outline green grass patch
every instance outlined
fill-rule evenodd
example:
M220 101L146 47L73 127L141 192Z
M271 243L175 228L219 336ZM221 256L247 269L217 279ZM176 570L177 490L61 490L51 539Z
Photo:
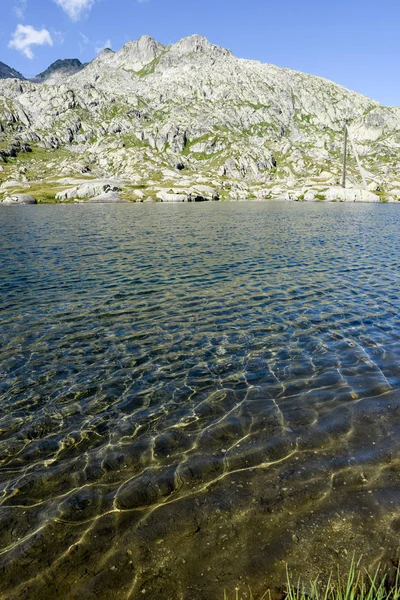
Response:
M315 580L309 582L305 582L300 579L294 582L287 570L287 576L285 596L285 600L397 600L400 596L400 590L399 569L397 569L393 580L391 582L388 573L383 573L379 565L375 572L371 574L360 568L360 561L356 562L353 558L347 573L343 575L339 572L330 574L327 581L323 582L318 576Z
M26 164L35 162L33 161L48 163L55 159L59 160L65 158L71 154L68 150L62 149L44 148L35 144L30 144L32 152L20 152L16 158L10 158L7 160L11 163L28 165Z
M32 195L36 199L39 204L59 203L60 201L55 198L55 196L58 192L64 190L65 186L63 187L46 183L40 183L36 185L31 185L31 187L21 189L15 188L8 190L6 195L17 194L25 194Z
M267 105L258 103L254 103L247 101L240 103L240 106L247 106L257 111L257 110L264 109L268 109L272 106L269 104Z
M223 152L222 150L211 154L204 152L193 152L191 153L191 157L199 161L211 160L214 159L222 153Z
M319 576L312 581L301 578L293 579L287 567L286 574L286 581L282 591L282 600L400 600L400 571L399 566L391 572L383 570L380 565L371 573L361 567L361 560L356 561L353 557L347 572L341 573L338 568L336 572L332 571L325 580ZM230 594L224 591L223 600L270 600L271 596L270 590L259 596L255 597L249 587L242 593L238 587Z
M191 147L198 143L204 142L208 142L212 133L210 132L192 140L187 140L184 148L181 154L186 155L190 153L191 151ZM211 154L207 156L211 157L213 155Z
M101 113L101 117L102 121L109 123L116 118L121 117L126 117L126 107L119 103L115 102L111 103L102 109Z
M144 148L149 146L148 142L145 140L140 140L135 134L131 133L126 133L128 134L122 134L119 139L121 139L124 143L126 148Z
M380 191L376 191L372 192L374 193L378 196L379 196L381 204L382 203L388 203L388 195L385 191L381 190Z
M162 57L166 52L165 50L164 52L160 53L160 55L155 58L149 63L139 70L134 72L137 76L142 77L146 77L154 73L156 68Z
M120 197L124 200L126 200L131 202L135 202L140 199L135 195L131 193L128 191L120 193Z

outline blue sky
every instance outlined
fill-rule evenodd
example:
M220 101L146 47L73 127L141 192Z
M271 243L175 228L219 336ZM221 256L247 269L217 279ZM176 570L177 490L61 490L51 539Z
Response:
M173 43L182 37L196 33L203 35L212 42L231 49L236 56L254 59L322 76L376 99L384 104L400 106L400 80L399 76L400 54L399 34L400 24L400 0L0 0L0 60L29 77L39 73L57 58L79 58L82 62L92 60L104 45L117 50L128 40L147 34L165 44Z

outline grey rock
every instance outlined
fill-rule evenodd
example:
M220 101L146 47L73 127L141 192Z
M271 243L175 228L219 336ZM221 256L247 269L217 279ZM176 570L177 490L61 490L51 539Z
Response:
M27 194L12 194L14 195L7 196L3 199L2 204L17 204L22 205L33 204L37 204L37 203L36 199L32 196Z
M375 194L369 191L359 188L345 189L341 187L331 187L325 195L327 200L333 200L349 202L381 202L380 198Z
M0 191L2 192L5 190L15 188L19 188L23 187L24 188L28 188L30 187L29 183L21 181L22 180L10 180L3 182L0 186Z
M70 199L81 198L93 198L107 192L118 192L122 189L119 183L117 183L111 180L93 180L91 181L70 189L59 192L56 195L56 199L61 201Z
M171 203L176 202L183 202L187 201L187 195L185 194L178 194L161 191L157 193L157 197L163 202L167 202Z
M316 200L315 199L315 194L313 192L309 191L304 194L304 200L308 202Z
M124 203L129 201L121 198L118 192L111 191L94 197L86 200L77 199L76 202L83 203Z

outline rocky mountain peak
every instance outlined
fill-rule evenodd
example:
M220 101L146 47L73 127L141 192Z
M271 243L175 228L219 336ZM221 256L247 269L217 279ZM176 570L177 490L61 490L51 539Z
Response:
M13 78L23 80L25 79L23 75L14 69L10 67L4 63L0 61L0 79L4 79Z
M135 70L139 70L144 66L156 58L163 51L165 47L148 35L143 35L137 40L127 42L115 56L115 61L119 67Z
M106 61L112 58L116 53L116 52L109 48L104 48L96 58L90 63L88 64L93 64L97 62L101 62L104 60Z
M12 181L42 175L76 178L78 172L95 180L114 176L125 182L126 193L136 197L170 198L218 193L221 198L280 197L286 190L291 198L296 190L298 199L330 198L330 187L341 181L344 119L349 117L352 138L361 160L367 184L400 200L400 165L398 155L400 109L386 109L376 102L324 79L291 70L234 57L229 50L216 46L200 35L192 35L166 47L149 36L128 42L117 53L107 48L85 68L77 63L65 65L59 60L49 68L58 74L63 66L81 69L61 82L47 78L44 85L14 80L0 81L0 141L5 149L3 173ZM53 161L53 152L60 151L60 159L70 152L69 157L48 170L41 152L36 153L37 146L49 150L49 161ZM14 156L16 148L21 148L31 143L33 168L27 171L25 161ZM349 157L349 182L359 186L360 175L355 159ZM67 194L77 194L75 185Z
M213 44L206 38L197 34L195 34L190 36L183 38L170 47L173 53L180 54L204 54L208 56L227 56L231 55L231 51Z
M109 48L104 48L97 57L90 62L82 73L78 72L72 76L72 79L80 78L81 74L85 75L90 78L92 77L96 77L100 74L106 72L111 65L113 61L116 54L113 50Z
M39 83L55 84L59 83L64 79L82 70L87 65L81 63L80 59L75 58L71 59L60 59L54 62L44 71L33 78L32 81Z

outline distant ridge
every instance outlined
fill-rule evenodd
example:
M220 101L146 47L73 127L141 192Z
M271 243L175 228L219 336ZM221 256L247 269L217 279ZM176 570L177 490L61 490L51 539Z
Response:
M0 79L4 79L13 78L23 80L25 80L24 76L20 73L14 69L10 67L4 63L0 61Z
M87 63L83 64L78 58L74 58L72 59L59 59L52 63L46 70L32 78L31 81L38 83L57 83L61 80L74 74L80 71L85 67Z

